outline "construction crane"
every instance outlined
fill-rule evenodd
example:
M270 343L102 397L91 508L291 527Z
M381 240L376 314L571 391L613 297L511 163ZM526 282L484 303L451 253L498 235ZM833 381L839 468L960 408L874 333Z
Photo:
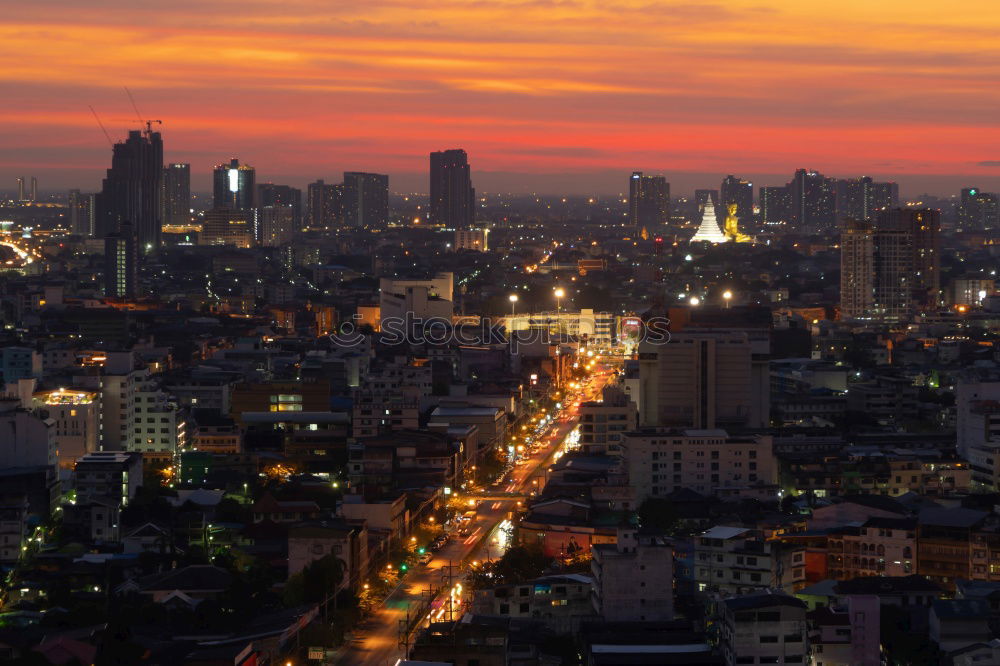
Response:
M145 136L149 137L152 132L151 127L153 123L163 125L162 120L154 119L144 119L142 115L139 111L131 92L127 86L123 86L131 105L133 108L139 121L145 125Z

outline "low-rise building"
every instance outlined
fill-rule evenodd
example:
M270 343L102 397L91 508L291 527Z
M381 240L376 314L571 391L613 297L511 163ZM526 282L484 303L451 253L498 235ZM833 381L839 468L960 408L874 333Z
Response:
M650 428L626 433L622 446L628 472L629 483L635 488L637 501L641 502L648 498L664 497L682 488L686 488L704 495L727 497L755 497L761 499L772 499L776 497L777 467L773 453L771 437L762 435L742 436L730 436L725 430L680 430L660 428Z
M622 443L625 432L633 431L637 427L638 411L635 403L620 388L608 386L603 389L602 400L583 402L579 408L579 417L580 447L587 453L622 456Z
M728 598L721 601L720 646L726 666L734 666L738 664L805 664L809 654L805 603L794 597L780 593L763 592L755 594Z
M693 576L698 591L724 594L744 594L762 590L781 589L791 593L805 586L805 547L798 545L786 545L777 541L765 541L757 531L741 527L715 526L695 538Z
M113 499L119 507L125 506L135 495L138 488L143 482L143 460L141 454L121 451L100 451L90 453L78 459L73 472L73 486L76 491L76 502L85 503L94 498L104 498Z
M596 614L607 621L670 621L673 617L673 550L671 544L660 535L645 533L635 527L619 528L616 544L597 544L591 547L594 586L593 603Z
M288 534L288 570L289 576L299 573L309 564L328 555L332 555L342 563L344 575L339 589L357 590L368 571L368 533L364 521L329 521L298 524L290 528Z
M543 623L557 633L564 634L576 632L581 622L595 616L592 601L592 579L588 576L577 574L562 574L542 577L519 584L511 584L476 591L472 604L472 612L480 615L535 619Z

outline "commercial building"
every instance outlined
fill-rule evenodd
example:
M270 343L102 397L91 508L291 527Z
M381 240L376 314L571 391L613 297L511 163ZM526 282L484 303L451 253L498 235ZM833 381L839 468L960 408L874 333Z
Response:
M582 402L579 407L579 417L580 447L584 452L601 455L623 455L622 445L625 433L632 431L637 427L638 415L637 406L621 388L609 386L603 389L601 401Z
M105 284L104 291L105 296L111 298L133 298L137 295L138 285L138 255L137 240L129 223L123 222L120 226L118 231L108 233L104 239L105 250L104 255L105 262L104 275Z
M191 214L190 163L171 163L164 168L162 177L163 189L162 200L163 212L161 218L163 225L184 226L190 224Z
M629 181L629 225L637 235L645 229L650 233L659 233L669 223L670 215L670 186L663 175L647 176L640 172L633 172Z
M867 316L874 308L874 283L875 277L874 258L874 227L870 222L851 220L847 220L842 228L841 237L841 281L840 285L841 297L840 309L842 318L855 318Z
M471 170L466 152L460 148L430 153L430 182L429 186L430 198L430 223L456 229L465 229L475 224L475 192L471 180Z
M460 250L471 250L483 252L487 252L489 249L488 243L489 229L462 229L460 228L455 230L454 235L453 249L457 251Z
M389 180L388 175L358 172L345 172L341 202L343 225L352 228L380 228L385 226L389 220L388 196Z
M741 331L692 332L671 334L667 342L644 339L639 346L640 402L640 425L706 429L733 427L766 427L769 417L769 380L765 362L760 369L750 335Z
M563 335L577 338L599 346L611 346L615 341L615 314L607 312L596 312L592 309L582 309L578 311L567 311L515 314L504 318L504 328L509 334L530 331L546 332L554 341ZM524 335L518 335L522 340Z
M213 169L213 208L226 208L241 211L249 211L255 206L255 170L252 166L241 164L237 158L232 158L228 164L220 164Z
M252 219L254 212L250 210L240 210L233 207L217 207L204 213L202 232L198 236L198 244L208 246L232 246L240 248L251 248L255 243L255 235Z
M343 184L327 184L322 179L309 184L307 190L307 201L306 205L307 215L307 224L313 228L330 228L338 226L342 221L343 207L342 202L344 188Z
M453 294L453 274L449 272L442 272L429 279L402 279L384 278L380 279L380 330L386 331L386 322L390 320L398 333L405 329L404 322L439 320L450 323L454 311Z
M98 450L100 439L100 413L97 392L62 389L36 392L32 398L33 409L38 410L47 418L52 420L59 465L66 468L71 467L76 460L85 454Z
M104 178L101 191L95 199L96 208L95 235L102 238L113 232L119 232L123 223L129 223L143 253L159 246L161 233L163 158L163 142L159 132L153 132L148 128L144 131L136 130L130 131L125 141L114 144L111 167Z
M771 437L763 435L731 436L723 430L676 430L661 428L651 428L625 433L621 447L630 484L635 490L636 501L640 503L649 497L664 497L684 488L706 495L725 497L755 497L761 499L771 499L776 496L777 464L773 453Z
M731 203L737 205L736 214L742 226L747 227L754 219L753 188L753 183L745 179L739 178L729 174L723 180L720 187L720 198L719 203L722 209L726 210Z

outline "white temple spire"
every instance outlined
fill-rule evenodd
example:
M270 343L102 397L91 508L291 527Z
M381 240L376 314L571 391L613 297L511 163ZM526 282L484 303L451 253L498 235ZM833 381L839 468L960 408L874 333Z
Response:
M704 206L701 223L695 235L692 237L691 242L705 241L712 243L724 243L729 241L729 238L723 233L718 224L715 211L715 207L710 193Z

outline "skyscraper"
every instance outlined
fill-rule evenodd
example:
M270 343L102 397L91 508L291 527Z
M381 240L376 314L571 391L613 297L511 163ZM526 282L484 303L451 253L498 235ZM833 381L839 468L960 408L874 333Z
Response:
M760 221L764 225L788 224L790 211L790 195L788 186L764 186L759 189Z
M471 179L471 170L466 152L460 148L430 153L430 222L457 229L471 227L475 221L475 193Z
M343 187L343 222L346 226L356 228L365 228L384 227L388 222L388 175L359 172L345 172Z
M865 176L855 179L842 179L835 182L836 201L836 218L841 221L846 219L859 220L873 220L879 210L895 207L898 203L898 185L893 182L876 182L870 177Z
M640 425L706 429L733 427L765 427L770 414L760 408L757 397L760 387L755 384L752 343L745 331L685 332L672 334L668 343L641 342L639 350ZM761 374L766 382L766 373Z
M307 190L307 224L314 228L328 228L338 226L342 221L342 206L343 184L326 184L322 179L309 184Z
M185 163L170 163L163 169L163 193L162 198L163 208L162 221L164 225L186 225L190 223L191 215L190 165Z
M940 214L937 210L892 208L878 211L875 224L863 221L847 220L842 228L841 241L841 312L844 317L872 318L887 321L905 321L911 317L915 308L932 309L940 304Z
M978 188L962 188L957 212L959 228L963 230L990 230L1000 227L1000 201L997 194L982 191Z
M641 172L633 172L629 181L629 224L638 234L643 229L658 234L669 223L670 207L670 193L669 184L663 175L651 176L646 176Z
M940 303L941 224L940 211L931 209L890 208L879 211L877 226L879 232L894 230L900 230L909 236L907 242L911 255L909 259L908 274L904 274L910 287L910 296L913 303L920 308L936 308Z
M107 298L134 298L137 292L138 276L138 264L137 237L129 222L122 222L116 231L111 232L104 236L105 250L104 293Z
M874 225L867 221L848 218L844 223L841 230L841 276L840 281L841 299L840 310L842 318L857 318L869 316L874 305Z
M792 182L789 185L791 203L789 219L790 224L797 228L808 228L814 230L825 230L833 228L836 219L835 182L812 170L800 169L795 172Z
M69 227L72 233L85 237L94 237L94 201L95 195L82 193L77 188L69 191L68 199L69 217Z
M300 189L285 185L278 185L270 183L257 185L256 206L263 207L286 208L290 213L290 226L300 230L302 224L302 193Z
M129 223L131 232L135 234L141 251L151 251L160 245L163 156L163 146L161 134L147 129L129 131L127 140L114 144L111 167L103 181L102 190L96 199L95 236L102 237L120 230L122 223Z
M229 163L216 166L213 173L213 191L214 199L213 203L215 208L229 208L237 210L248 211L254 207L255 183L255 169L251 166L239 163L238 158L232 158Z
M730 204L737 204L736 214L743 228L747 229L752 226L753 218L753 183L729 174L721 183L719 204L725 211Z

